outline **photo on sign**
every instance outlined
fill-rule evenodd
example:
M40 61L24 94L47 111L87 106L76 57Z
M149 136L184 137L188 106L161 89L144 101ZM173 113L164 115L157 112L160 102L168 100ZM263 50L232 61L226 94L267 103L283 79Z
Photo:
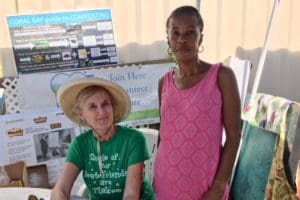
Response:
M37 134L33 136L35 146L36 154L36 158L38 163L43 162L54 159L66 157L67 151L72 139L75 137L75 132L74 128L67 128L69 129L64 129L56 131Z

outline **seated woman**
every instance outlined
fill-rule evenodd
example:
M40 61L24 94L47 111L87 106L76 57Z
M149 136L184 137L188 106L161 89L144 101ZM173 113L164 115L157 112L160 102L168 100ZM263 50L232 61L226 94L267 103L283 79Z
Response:
M103 79L95 78L85 78L71 81L59 88L57 95L59 103L66 116L71 120L81 126L87 126L91 128L84 133L77 136L72 142L68 150L66 161L62 173L53 190L51 196L51 200L58 200L69 199L71 190L74 182L81 170L83 173L83 178L87 186L91 199L106 199L113 200L128 199L132 200L139 199L154 199L154 194L151 186L149 182L143 178L143 173L144 161L149 158L144 135L136 130L122 126L116 124L124 120L130 111L131 107L131 102L129 97L125 90L117 84Z

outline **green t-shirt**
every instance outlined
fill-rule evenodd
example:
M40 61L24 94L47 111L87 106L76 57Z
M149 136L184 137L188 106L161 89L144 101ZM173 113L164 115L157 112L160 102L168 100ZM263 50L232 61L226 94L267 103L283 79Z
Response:
M91 130L88 131L76 137L72 142L68 150L67 161L76 165L81 170L83 170L83 178L89 191L90 197L93 200L105 199L114 200L118 200L122 199L126 181L127 172L127 168L132 165L149 159L149 155L147 149L145 137L142 133L136 130L121 126L117 126L117 132L113 138L106 142L101 142L100 147L101 151L102 165L103 170L101 174L98 162L97 141ZM154 195L151 184L144 178L143 181L141 195L141 199L154 199Z

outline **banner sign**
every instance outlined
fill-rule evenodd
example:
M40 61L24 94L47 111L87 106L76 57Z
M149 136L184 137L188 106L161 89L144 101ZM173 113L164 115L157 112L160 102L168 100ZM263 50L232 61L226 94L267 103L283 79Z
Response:
M163 64L151 64L147 65L106 68L74 71L70 72L52 73L28 74L20 75L17 85L17 89L20 97L21 111L28 111L58 106L56 99L56 93L59 87L68 80L87 77L100 77L114 82L122 86L126 90L130 97L132 107L131 112L127 118L121 124L129 126L134 126L158 123L159 121L159 114L158 95L157 91L159 79L172 67L172 63L165 63Z
M7 23L14 54L17 71L20 74L39 72L64 70L68 69L83 68L105 65L117 64L118 60L116 46L113 31L112 15L110 9L104 9L102 10L93 10L43 14L8 16Z

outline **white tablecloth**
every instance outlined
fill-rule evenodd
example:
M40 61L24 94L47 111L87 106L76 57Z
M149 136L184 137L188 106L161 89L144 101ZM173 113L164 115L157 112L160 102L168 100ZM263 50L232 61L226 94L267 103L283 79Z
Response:
M0 188L0 200L27 200L30 194L31 195L35 195L38 199L42 198L45 200L50 200L51 190L47 189L36 188L24 187L2 187L4 188Z

